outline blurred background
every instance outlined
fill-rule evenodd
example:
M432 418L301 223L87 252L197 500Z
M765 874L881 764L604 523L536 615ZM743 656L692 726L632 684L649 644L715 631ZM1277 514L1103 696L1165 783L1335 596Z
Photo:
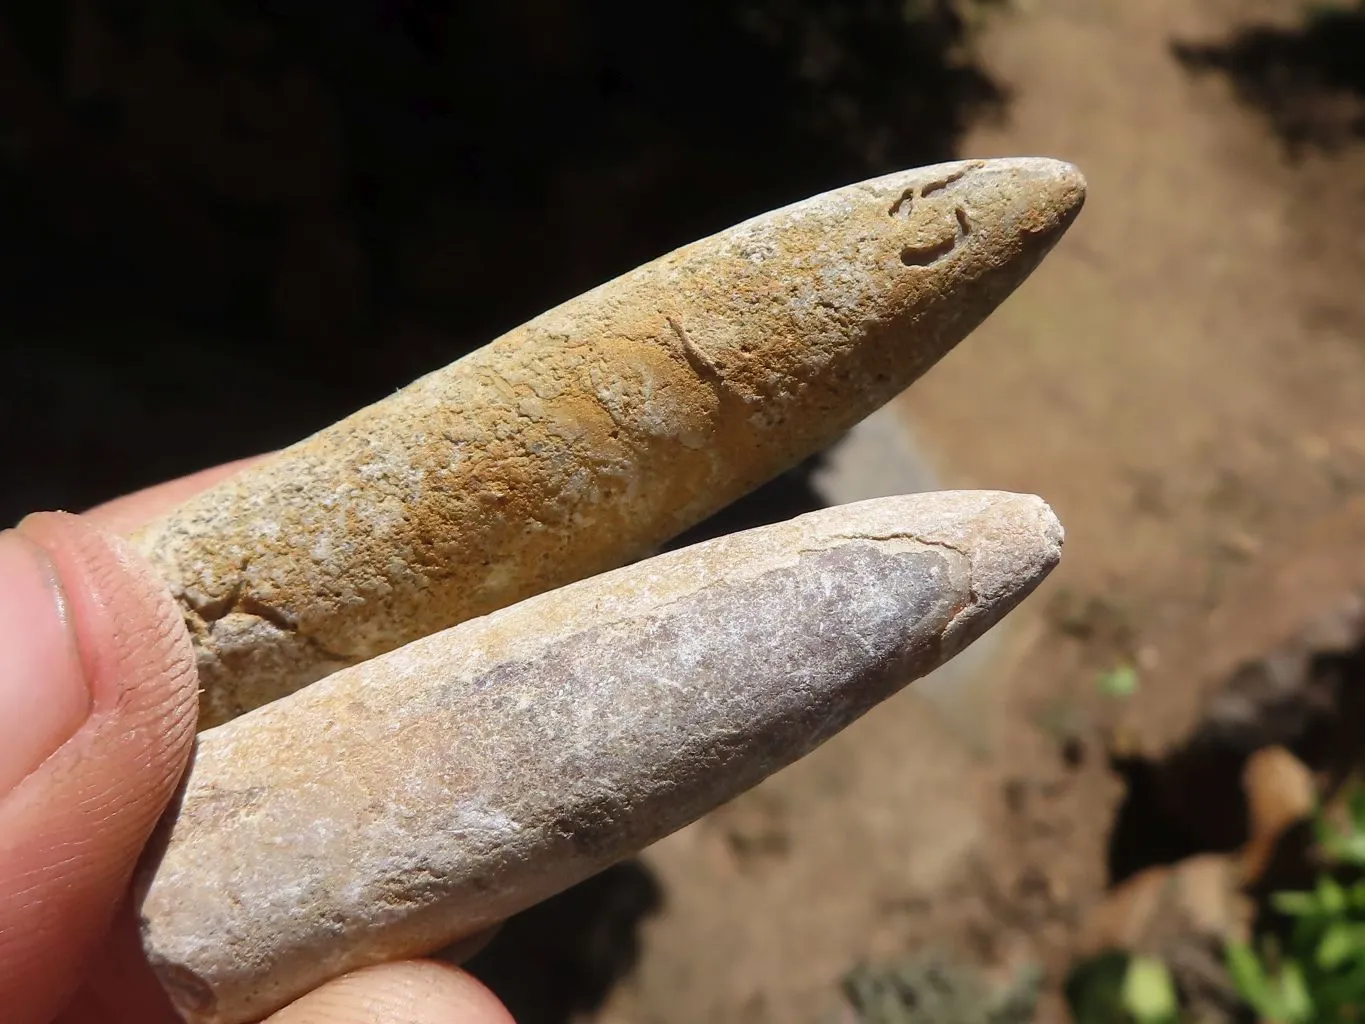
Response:
M721 1022L1331 1020L1365 994L1365 808L1358 786L1365 668L1365 5L1284 0L745 0L658 5L625 2L388 0L2 0L0 21L0 519L52 506L78 510L122 492L300 438L604 279L752 214L881 172L963 156L1048 155L1076 162L1091 182L1087 210L1039 272L954 354L826 458L814 459L707 529L744 525L891 488L975 486L1037 492L1053 503L1069 533L1064 566L954 677L896 698L817 753L643 855L514 920L474 965L527 1024Z

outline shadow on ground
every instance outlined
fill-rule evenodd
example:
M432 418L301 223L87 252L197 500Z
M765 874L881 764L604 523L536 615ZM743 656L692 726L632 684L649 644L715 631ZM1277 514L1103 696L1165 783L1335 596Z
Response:
M1333 151L1365 136L1365 6L1350 9L1323 10L1310 13L1301 27L1291 29L1263 26L1245 26L1224 42L1213 44L1172 43L1173 54L1186 68L1196 72L1217 71L1229 77L1242 101L1265 114L1293 158L1313 149Z
M508 921L485 950L465 965L501 998L518 1024L565 1024L600 1006L614 984L633 969L640 951L639 925L662 908L663 895L653 875L637 861L614 867Z

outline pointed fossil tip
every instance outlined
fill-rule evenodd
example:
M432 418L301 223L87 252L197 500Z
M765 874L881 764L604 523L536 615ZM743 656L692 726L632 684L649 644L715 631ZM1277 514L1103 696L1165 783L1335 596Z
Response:
M1002 492L965 492L963 504L975 504L976 514L964 516L957 525L971 560L973 603L959 615L943 638L946 650L955 653L972 642L1027 597L1059 563L1064 543L1064 529L1050 506L1037 495Z
M1006 158L990 162L1001 165L1001 170L1009 170L1028 182L1035 195L1035 201L1040 211L1051 214L1055 219L1055 229L1065 230L1079 213L1084 204L1087 192L1087 182L1080 170L1071 163L1053 158L1037 157Z
M969 562L971 600L953 619L942 637L942 661L948 659L979 637L1028 596L1061 560L1065 531L1049 504L1036 495L982 490L931 492L859 502L840 508L840 530L874 536L905 536L959 553Z
M976 250L981 256L991 252L998 259L1012 252L1045 251L1064 233L1083 207L1087 183L1078 168L1065 161L1044 157L1010 157L963 160L905 171L886 176L876 182L897 197L893 210L903 218L919 204L954 209L958 218L960 242L968 235L978 234ZM1012 242L1022 239L1030 244L1017 251Z
M977 201L985 205L994 205L1009 232L1043 249L1049 249L1073 222L1084 205L1087 189L1085 178L1076 166L1064 161L1043 157L1015 157L966 162L973 170L972 180Z
M979 161L985 167L1007 170L1026 176L1037 183L1053 189L1060 195L1069 197L1069 203L1078 204L1083 201L1086 189L1086 181L1079 169L1069 162L1054 157L1018 157L996 158Z

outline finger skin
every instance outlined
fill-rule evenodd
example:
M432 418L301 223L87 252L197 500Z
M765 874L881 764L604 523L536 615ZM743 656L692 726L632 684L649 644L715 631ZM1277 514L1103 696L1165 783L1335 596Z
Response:
M492 993L470 975L457 968L429 961L415 961L369 967L329 982L269 1017L266 1024L469 1024L513 1024L513 1019Z
M118 910L108 939L91 960L88 971L77 994L57 1020L56 1024L183 1024L151 968L142 949L137 927L137 918L131 899L126 899Z
M143 489L111 500L86 511L84 516L116 534L129 535L159 516L172 510L199 493L262 460L267 455L257 455L216 466L170 481Z
M0 800L0 1006L13 1024L50 1021L69 999L106 937L138 856L183 773L191 748L197 711L197 685L192 648L177 607L160 579L121 541L79 516L46 512L24 520L19 532L46 552L61 581L92 700L90 717L67 742ZM0 728L23 729L23 722L2 722Z

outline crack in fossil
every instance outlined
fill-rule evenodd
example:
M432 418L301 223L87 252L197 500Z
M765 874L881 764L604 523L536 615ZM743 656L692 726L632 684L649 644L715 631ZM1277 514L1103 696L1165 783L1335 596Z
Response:
M704 352L693 341L680 321L672 316L666 316L667 321L678 338L686 359L700 375L712 377L718 382L723 383L720 367Z
M904 210L904 216L908 218L913 207L914 201L918 196L915 187L904 191L901 195L891 206L888 211L888 216L894 218L901 215L902 210Z
M957 247L958 239L954 237L937 243L916 246L912 245L904 247L901 252L901 262L908 267L926 267L938 261L951 253Z
M225 594L217 597L208 597L189 590L184 590L180 595L183 602L206 627L210 627L214 623L232 612L240 599L244 583L239 576Z
M940 179L927 183L920 188L920 196L926 197L943 190L962 180L982 166L982 162L976 160L967 166Z
M931 265L948 256L966 239L972 230L970 220L964 208L958 205L954 210L956 225L955 233L952 238L926 245L906 245L901 252L901 262L908 267L912 266L925 267Z
M908 219L917 199L926 198L951 186L964 179L984 165L982 161L975 161L967 166L942 178L931 181L922 185L917 185L905 190L892 204L888 210L888 216L893 218L903 216Z
M354 657L331 649L315 637L301 631L296 617L284 609L272 605L245 591L244 581L239 577L225 594L212 598L186 591L179 596L187 613L186 617L192 636L213 638L216 624L232 614L246 615L268 623L282 632L291 634L328 660L348 665L356 662Z
M284 632L298 633L298 624L296 619L286 611L267 604L254 596L247 594L240 598L234 611L256 617L268 622Z

